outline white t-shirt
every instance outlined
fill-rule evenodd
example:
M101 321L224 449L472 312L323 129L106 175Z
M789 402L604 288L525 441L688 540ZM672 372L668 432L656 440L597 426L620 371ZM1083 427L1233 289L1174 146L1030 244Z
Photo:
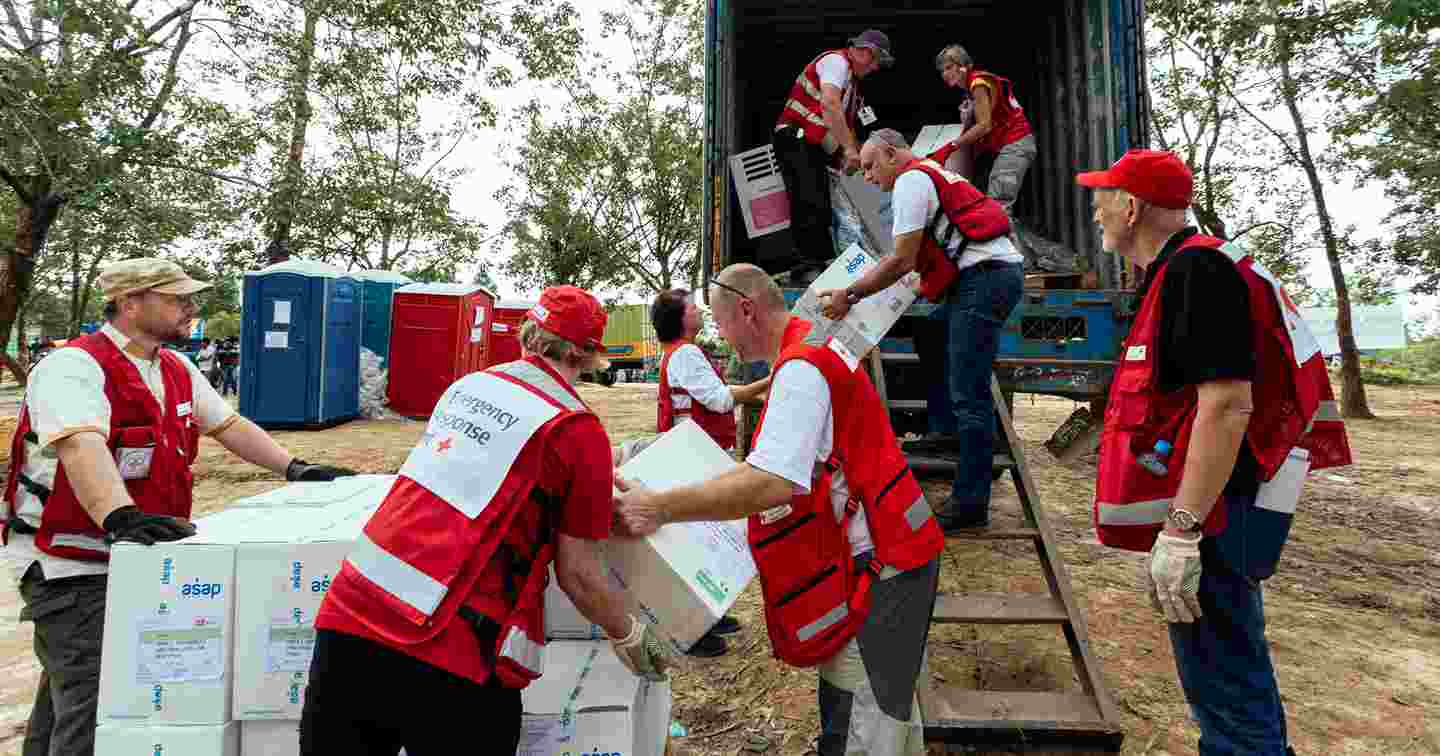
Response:
M213 345L202 348L197 354L196 360L201 371L206 372L213 369L215 357L217 352L216 347Z
M691 408L691 400L697 401L712 412L726 412L734 410L734 399L728 387L714 369L702 350L696 344L684 344L672 353L667 364L667 379L671 388L680 388L689 392L690 396L673 396L673 407L678 410L687 410Z
M928 175L917 169L903 173L897 179L893 188L892 207L894 218L893 233L895 237L927 228L940 208L940 199L934 183ZM994 260L1003 262L1024 263L1024 258L1011 243L1007 236L984 242L971 242L957 261L957 266L962 269L984 261ZM950 225L947 217L941 214L935 233L936 239L944 239ZM964 238L957 230L947 247L947 252L952 258Z
M797 359L786 363L773 377L763 425L752 451L746 460L747 464L790 481L797 496L809 493L815 466L828 460L833 450L833 420L829 387L819 369L810 363ZM853 556L874 549L863 507L851 521L848 534ZM842 470L832 475L831 498L837 524L841 518L850 493Z
M51 488L59 462L53 446L58 441L83 432L94 432L109 438L112 409L104 393L105 375L98 362L88 353L74 346L53 351L38 363L30 375L24 400L38 443L28 445L23 472L33 481ZM89 574L104 574L106 563L59 558L42 553L33 545L33 537L12 533L0 554L9 564L17 582L32 563L38 560L47 580ZM239 415L214 389L195 364L179 355L175 355L188 371L192 386L192 414L202 434L212 435L225 430ZM130 339L107 323L100 332L109 337L134 365L158 402L164 407L165 391L158 355L154 360L136 354ZM17 502L24 520L36 527L40 519L34 511L38 503L24 488L17 488Z
M822 57L816 64L817 72L822 86L826 84L831 85L842 91L841 108L842 112L848 109L852 95L852 90L850 86L850 66L847 58L843 55L836 53L832 53Z

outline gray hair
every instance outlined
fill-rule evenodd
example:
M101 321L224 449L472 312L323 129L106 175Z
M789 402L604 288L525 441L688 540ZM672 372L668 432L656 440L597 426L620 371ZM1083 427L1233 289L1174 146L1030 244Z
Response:
M566 339L540 327L536 322L527 318L521 326L520 337L521 344L528 353L550 359L557 362L585 367L594 366L604 361L597 350L583 348Z
M910 145L903 135L895 129L888 128L884 128L872 132L865 142L868 144L883 145L887 145L898 150L906 150L910 149Z
M949 62L961 66L973 66L973 59L966 49L958 44L951 44L942 49L935 58L936 69L942 71Z

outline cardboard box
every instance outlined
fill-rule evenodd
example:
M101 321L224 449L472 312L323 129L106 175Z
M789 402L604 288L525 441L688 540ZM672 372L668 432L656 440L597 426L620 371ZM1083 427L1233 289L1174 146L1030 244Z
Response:
M916 298L913 287L919 276L912 271L885 290L862 300L852 307L844 319L837 322L824 317L818 297L820 291L844 288L856 281L879 262L858 245L852 245L821 274L801 296L792 310L793 314L813 323L812 337L830 337L830 345L853 369L858 367L859 361L876 346Z
M254 720L235 723L240 727L241 756L299 756L299 722L295 720Z
M379 489L381 498L394 483L396 475L365 474L339 478L326 482L297 482L269 491L233 501L228 508L277 507L326 507L341 505Z
M101 756L241 756L239 726L234 722L221 725L175 726L125 726L113 724L100 724L95 733L95 755Z
M592 623L582 615L565 592L559 587L553 564L550 569L550 581L544 594L546 638L554 640L598 640L606 637L603 629ZM613 589L624 592L624 587L614 574L608 574Z
M516 756L551 756L562 753L608 753L641 756L659 756L664 753L671 713L670 682L650 682L632 675L615 656L607 641L552 642L546 646L545 671L541 678L522 691L523 711L522 735Z
M756 572L746 538L745 520L726 522L692 522L668 524L644 539L612 538L606 541L607 563L612 575L628 589L640 612L668 638L678 653L684 653L724 616ZM697 424L688 420L677 425L620 468L618 475L658 491L712 479L737 465Z

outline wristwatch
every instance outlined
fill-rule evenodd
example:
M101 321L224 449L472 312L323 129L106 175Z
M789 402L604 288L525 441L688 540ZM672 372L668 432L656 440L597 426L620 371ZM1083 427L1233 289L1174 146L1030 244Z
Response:
M1182 532L1199 532L1201 524L1196 515L1186 510L1178 508L1172 508L1167 515L1167 521L1170 526Z
M858 294L848 288L845 291L845 298L848 305L853 306L859 302L863 298Z

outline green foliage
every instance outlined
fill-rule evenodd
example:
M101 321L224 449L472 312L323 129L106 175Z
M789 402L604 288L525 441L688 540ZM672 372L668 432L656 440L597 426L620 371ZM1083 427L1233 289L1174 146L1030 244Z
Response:
M223 311L209 315L206 321L206 335L212 339L221 340L239 337L241 327L241 315L235 311Z
M585 55L562 82L570 101L553 113L534 101L522 111L523 135L516 146L517 158L511 165L518 178L496 195L513 218L503 231L514 250L505 267L528 290L563 282L587 288L627 289L646 295L679 285L694 286L699 270L703 80L703 4L695 0L633 0L624 13L603 13L604 35L625 41L631 59L619 63Z

